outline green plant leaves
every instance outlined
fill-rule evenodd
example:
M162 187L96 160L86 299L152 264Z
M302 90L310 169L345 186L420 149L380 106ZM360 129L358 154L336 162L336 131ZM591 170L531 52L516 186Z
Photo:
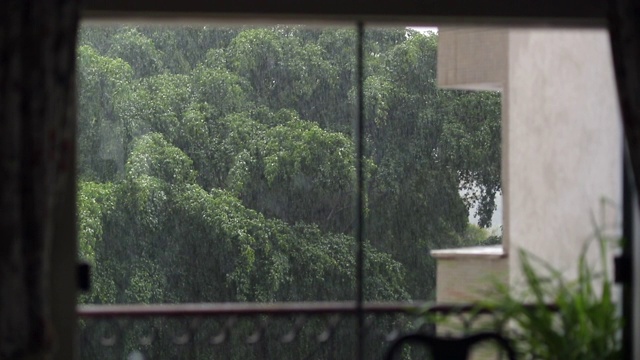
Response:
M587 244L580 253L578 264L578 274L576 280L567 280L562 273L551 266L543 260L523 251L519 253L523 282L522 286L500 286L498 300L488 300L478 306L490 308L503 324L507 324L505 330L513 338L523 359L614 359L620 358L621 345L620 334L622 322L612 295L613 285L605 269L598 273L587 260ZM607 269L606 239L599 237L597 243L603 262L599 265Z

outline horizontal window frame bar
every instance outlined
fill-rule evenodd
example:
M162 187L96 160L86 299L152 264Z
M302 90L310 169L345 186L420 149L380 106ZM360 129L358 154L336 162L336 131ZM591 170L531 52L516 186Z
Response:
M130 304L108 305L78 305L77 314L80 318L124 318L161 317L203 317L268 315L279 316L302 315L331 315L335 314L348 315L356 315L358 308L356 301L343 301L339 302L288 302L266 303L195 303L173 304ZM362 306L363 313L369 314L410 313L418 314L425 312L444 315L449 314L464 313L474 311L478 313L493 313L492 309L488 308L479 310L476 304L432 304L425 302L365 302ZM557 311L557 306L549 303L546 307L553 311ZM529 307L535 307L539 305L525 305Z
M359 21L387 23L401 23L409 25L429 24L438 25L458 24L528 26L605 27L607 22L607 0L545 0L529 1L499 0L398 0L391 1L375 0L326 0L322 1L280 0L221 0L217 1L203 0L85 0L82 15L83 20L130 21L143 20L176 21L219 20L233 22L261 21L272 22L348 22Z
M357 310L357 301L340 301L338 302L286 302L264 303L194 303L172 304L127 304L105 305L79 305L77 312L79 317L84 318L129 317L153 317L157 316L168 317L203 316L228 316L251 315L291 315L314 314L318 315L325 314L355 314ZM364 303L363 308L366 313L380 313L411 312L426 306L421 302L414 303L406 302L381 302L377 303Z

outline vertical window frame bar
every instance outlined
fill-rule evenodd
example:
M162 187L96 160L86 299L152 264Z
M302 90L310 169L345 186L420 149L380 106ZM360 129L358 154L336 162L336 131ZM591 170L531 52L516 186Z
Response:
M356 225L355 229L356 247L356 301L357 323L357 346L356 359L364 359L364 333L365 329L363 303L364 305L364 234L363 230L364 222L364 172L363 168L364 164L363 158L364 154L363 132L364 126L364 24L361 20L357 21L356 60L357 114L354 125L354 137L356 149L356 197L355 201L356 215Z

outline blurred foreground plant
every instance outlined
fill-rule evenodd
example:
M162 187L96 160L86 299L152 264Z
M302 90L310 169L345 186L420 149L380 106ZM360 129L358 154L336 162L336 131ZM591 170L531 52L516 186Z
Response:
M560 359L564 360L577 359L619 359L621 355L621 338L622 320L612 295L613 285L608 272L608 254L607 247L608 239L598 230L596 236L600 258L601 268L594 267L587 259L588 244L584 246L579 256L577 278L570 281L558 270L545 261L523 250L519 251L523 284L521 288L504 284L497 284L498 295L478 305L478 309L491 311L507 336L512 339L520 358L525 359Z

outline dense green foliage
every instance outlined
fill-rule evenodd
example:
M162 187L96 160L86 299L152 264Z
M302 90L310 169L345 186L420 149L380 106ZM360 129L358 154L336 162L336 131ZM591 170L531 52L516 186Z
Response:
M355 268L354 211L355 155L352 124L356 116L355 31L348 29L315 29L277 26L268 28L183 28L127 27L83 28L79 48L79 202L80 256L94 264L93 290L80 301L90 303L347 300L355 297ZM365 130L366 237L365 296L367 300L433 299L435 284L435 264L428 252L433 249L476 244L487 234L467 222L470 208L477 207L481 226L489 227L496 193L500 191L500 105L499 94L440 90L435 86L437 35L402 29L368 29L365 44Z

